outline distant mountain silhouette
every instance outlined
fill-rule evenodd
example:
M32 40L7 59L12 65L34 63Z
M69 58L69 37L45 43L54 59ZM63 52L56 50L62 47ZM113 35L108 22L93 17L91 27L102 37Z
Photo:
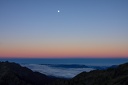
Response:
M39 64L42 65L46 65L51 67L64 68L92 68L97 70L101 70L109 68L111 66L99 66L91 65L93 66L89 65L85 65L73 64ZM112 66L112 67L116 67L114 66L116 65Z
M83 72L79 74L73 78L68 80L64 79L55 78L53 77L49 77L45 75L38 72L34 72L31 70L25 67L21 67L19 64L7 62L0 62L0 85L128 85L128 63L122 64L118 66L113 66L105 70L95 70L88 72Z

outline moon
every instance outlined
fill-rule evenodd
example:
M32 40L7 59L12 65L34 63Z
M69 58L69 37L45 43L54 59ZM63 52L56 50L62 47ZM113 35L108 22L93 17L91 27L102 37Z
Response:
M60 11L61 10L58 10L58 14Z

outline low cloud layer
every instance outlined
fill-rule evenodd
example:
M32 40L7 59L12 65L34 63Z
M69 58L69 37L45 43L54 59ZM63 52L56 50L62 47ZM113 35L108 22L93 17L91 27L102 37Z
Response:
M57 67L50 65L46 65L32 64L25 64L21 65L29 68L31 69L31 70L39 72L45 74L49 76L61 77L66 78L71 78L84 71L88 72L95 69L91 68L82 68L84 67L80 68L82 67L78 68L79 67L75 68L71 68L71 67L69 68L65 67L67 68L63 67Z

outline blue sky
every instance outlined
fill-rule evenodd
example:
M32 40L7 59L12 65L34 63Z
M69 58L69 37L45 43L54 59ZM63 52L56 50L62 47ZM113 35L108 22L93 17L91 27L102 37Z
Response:
M91 53L91 48L92 50L92 54L98 56L101 49L105 50L103 51L104 55L109 55L109 53L112 55L118 53L114 56L127 56L128 48L128 13L128 1L126 0L1 0L0 3L0 43L1 49L0 47L1 52L0 55L3 56L19 56L17 55L28 56L31 52L35 52L30 49L32 49L40 50L41 51L30 55L38 56L48 56L48 54L50 54L49 56L60 56L67 53L67 55L74 56L79 56L80 53L84 56L88 56L89 55L86 49L90 49L89 53ZM23 52L22 53L20 49L27 49L28 53ZM77 48L79 49L77 50L82 50L82 53L80 52L76 54ZM105 52L109 50L115 50L114 52L110 52L107 53ZM12 49L14 49L14 51L10 53L8 52ZM56 54L59 52L56 50L60 50L60 55ZM120 50L120 48L122 52L119 54ZM59 13L56 11L60 10L60 12ZM67 50L70 49L68 54ZM111 49L111 46L113 46L113 49ZM57 51L55 52L51 52L55 50ZM101 48L99 49L95 50L97 49L95 48ZM40 53L43 51L45 53ZM108 46L110 46L109 48L108 50ZM99 50L99 52L95 51Z

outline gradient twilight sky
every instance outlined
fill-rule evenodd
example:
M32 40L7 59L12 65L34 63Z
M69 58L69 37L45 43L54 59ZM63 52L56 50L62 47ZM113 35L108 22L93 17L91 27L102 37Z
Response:
M28 58L39 57L45 58L56 57L60 58L63 57L103 57L101 58L108 57L128 57L128 0L0 0L0 57L30 57ZM58 13L58 9L60 12Z

